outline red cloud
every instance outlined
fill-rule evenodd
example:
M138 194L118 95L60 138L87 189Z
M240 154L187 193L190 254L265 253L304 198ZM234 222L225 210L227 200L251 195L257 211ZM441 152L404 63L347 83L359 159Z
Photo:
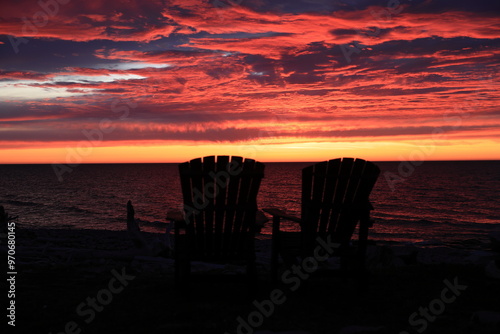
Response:
M126 7L115 1L77 2L60 5L58 11L45 25L31 29L22 19L26 14L32 25L34 14L41 10L36 2L5 5L5 19L0 24L0 33L21 37L49 38L76 41L134 41L136 48L118 43L103 42L86 64L54 70L50 73L15 70L0 70L0 84L10 90L24 89L29 97L29 89L62 90L75 95L41 100L20 100L2 104L2 125L9 129L1 139L16 142L69 142L82 140L82 129L97 129L102 119L112 119L115 130L104 139L108 144L130 141L137 143L180 141L191 142L300 141L335 141L339 139L357 141L421 140L429 137L434 129L441 129L452 139L492 139L499 131L498 49L479 45L477 41L497 39L500 34L495 18L477 14L458 12L436 14L414 13L402 6L398 13L381 20L382 7L372 7L359 11L339 11L332 14L258 12L240 5L217 10L210 2L174 0L168 3L131 1ZM118 118L112 107L117 99L132 99L136 105L126 120ZM339 45L348 44L357 41L365 46L352 54L352 62L347 62ZM169 36L165 49L153 48L153 44L138 44ZM117 66L124 63L141 65L124 70ZM466 35L470 43L459 43L454 38Z

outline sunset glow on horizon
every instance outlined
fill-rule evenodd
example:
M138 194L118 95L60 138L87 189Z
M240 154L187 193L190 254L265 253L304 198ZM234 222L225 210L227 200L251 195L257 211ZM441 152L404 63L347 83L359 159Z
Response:
M205 155L238 155L263 161L318 161L347 156L379 161L422 160L500 160L500 29L498 4L485 0L463 3L453 1L401 0L380 1L264 0L207 1L197 0L143 1L114 1L23 0L2 5L0 29L0 163L49 163L72 164L89 163L180 162Z

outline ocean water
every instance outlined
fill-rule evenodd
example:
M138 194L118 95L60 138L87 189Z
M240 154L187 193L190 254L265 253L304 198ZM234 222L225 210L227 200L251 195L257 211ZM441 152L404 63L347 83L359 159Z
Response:
M165 216L168 210L179 209L181 205L180 188L176 164L82 164L74 168L59 181L51 165L0 165L0 202L11 215L19 216L18 223L24 227L73 228L117 230L126 229L126 202L132 200L143 230L161 233L165 228ZM418 166L397 162L376 162L382 172L370 197L375 209L372 213L375 223L370 232L370 238L387 243L412 243L429 247L444 245L454 247L481 248L488 244L488 232L500 230L500 161L455 161L451 162L424 162ZM260 207L279 207L292 214L300 215L301 169L312 163L266 163L265 175L258 198ZM285 222L282 228L290 230L298 229L294 224ZM269 224L262 231L264 237L268 237L272 232Z

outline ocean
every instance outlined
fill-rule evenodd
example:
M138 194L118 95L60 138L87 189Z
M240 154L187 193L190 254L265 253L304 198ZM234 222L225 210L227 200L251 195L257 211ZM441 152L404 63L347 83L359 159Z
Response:
M51 165L0 165L0 202L11 215L19 217L17 221L21 227L80 229L126 230L126 202L132 200L143 231L162 233L165 229L165 216L168 210L181 208L181 198L177 164L83 164L74 167L59 180ZM450 161L442 162L428 161L413 165L407 162L375 162L381 169L381 174L371 194L371 200L375 208L372 214L375 223L370 232L370 238L386 244L415 244L426 247L446 246L479 249L488 246L488 232L500 231L500 161ZM307 162L295 163L266 163L265 177L262 183L258 200L260 208L279 207L292 214L300 215L301 169L311 164ZM269 238L271 231L270 223L263 228L261 238ZM285 222L282 228L290 230L298 229L294 224Z

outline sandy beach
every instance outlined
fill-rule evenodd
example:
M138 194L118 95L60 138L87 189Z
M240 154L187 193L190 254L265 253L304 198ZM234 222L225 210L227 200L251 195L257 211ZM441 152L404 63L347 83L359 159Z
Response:
M287 331L302 331L309 333L417 333L421 330L426 333L498 333L500 305L500 279L491 276L491 266L498 253L486 250L482 251L461 249L428 249L412 247L370 247L368 261L371 274L366 289L361 289L356 280L348 277L336 277L326 272L313 274L302 280L295 292L283 282L272 285L268 278L269 241L263 240L257 241L257 258L259 274L258 291L255 296L248 296L244 276L238 274L238 268L195 263L191 296L181 295L174 286L172 259L146 254L135 247L126 231L29 229L18 226L16 233L17 280L16 285L16 333L259 333L269 333ZM275 288L283 293L279 301L258 314L258 305L265 305ZM152 244L162 236L145 232L145 236ZM418 313L421 307L436 311L426 317ZM444 288L456 285L456 295L443 293ZM445 295L448 302L439 301ZM7 251L2 243L2 253Z

